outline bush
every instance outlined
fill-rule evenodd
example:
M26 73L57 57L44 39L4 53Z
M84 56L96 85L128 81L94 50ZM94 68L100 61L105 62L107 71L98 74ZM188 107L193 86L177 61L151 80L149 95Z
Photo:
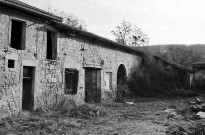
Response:
M138 96L147 96L145 97L154 96L164 95L171 94L169 93L178 88L182 88L183 86L181 82L180 81L180 77L174 73L172 72L167 73L163 67L162 66L162 65L156 63L154 59L150 57L146 57L143 62L143 65L139 68L134 68L131 73L130 77L128 81L128 86L130 91L134 94Z
M199 96L199 93L195 92L191 90L179 89L174 89L169 91L165 94L168 96L173 97L190 97Z
M127 86L127 84L123 84L125 85L118 85L117 88L117 95L116 99L120 100L124 100L124 98L126 98L131 95L129 92L129 90Z

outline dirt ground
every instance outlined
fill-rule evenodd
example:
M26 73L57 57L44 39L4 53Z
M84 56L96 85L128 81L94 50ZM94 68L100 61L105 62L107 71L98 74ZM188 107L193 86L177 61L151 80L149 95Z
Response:
M130 105L125 103L114 103L116 102L91 105L93 107L99 107L100 113L99 118L93 117L83 117L81 116L71 117L68 115L62 114L59 112L54 112L47 114L40 115L36 115L28 113L25 113L17 117L8 118L1 120L0 125L0 135L19 135L23 134L27 135L31 134L42 135L50 135L48 134L57 135L121 135L161 135L170 134L167 131L174 129L173 125L178 125L183 126L184 129L188 131L197 123L197 120L194 120L189 117L185 116L183 113L186 109L190 101L195 100L195 98L186 98L182 99L178 98L173 99L157 98L140 98L140 97L134 100L134 105ZM168 109L174 109L179 111L176 113L170 114L164 110ZM202 99L204 98L200 97Z

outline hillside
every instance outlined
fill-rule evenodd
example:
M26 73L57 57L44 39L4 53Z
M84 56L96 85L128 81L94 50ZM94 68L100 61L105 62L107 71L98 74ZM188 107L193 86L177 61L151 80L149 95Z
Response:
M149 51L153 54L160 52L160 53L164 53L168 51L167 45L168 46L172 45L176 46L187 47L191 49L195 50L200 53L203 53L205 56L205 44L195 44L189 45L175 44L163 44L165 45L161 44L159 45L150 45L149 47Z
M170 45L171 45L181 48L191 49L192 50L203 57L202 58L200 61L205 61L205 44L194 44L190 45L180 44L161 44L159 45L152 45L148 47L149 52L154 55L158 55L161 56L165 55L169 53L169 49L168 49Z

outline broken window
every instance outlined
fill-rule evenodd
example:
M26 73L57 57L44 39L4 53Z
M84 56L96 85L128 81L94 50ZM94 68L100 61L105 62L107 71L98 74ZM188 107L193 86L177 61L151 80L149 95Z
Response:
M78 80L78 72L79 74L78 70L74 69L67 69L66 67L65 72L65 94L70 94L72 95L77 94Z
M106 72L105 77L106 89L108 90L112 90L112 72Z
M48 29L47 34L47 53L46 58L52 60L56 60L57 58L57 36L56 32L50 31Z
M14 20L12 20L11 25L11 30L10 45L11 47L16 49L19 50L24 50L25 48L25 43L26 23L22 21Z
M8 68L15 68L15 60L10 60L9 58L8 63Z

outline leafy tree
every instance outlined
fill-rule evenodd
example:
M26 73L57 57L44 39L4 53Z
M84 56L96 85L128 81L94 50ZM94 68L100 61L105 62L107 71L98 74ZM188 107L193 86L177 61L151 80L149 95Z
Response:
M134 25L131 24L131 22L128 22L123 20L121 24L118 26L116 26L116 29L111 31L111 33L115 36L115 40L120 43L131 46L147 46L149 43L149 39L147 35L148 34L146 34L139 28Z
M63 18L63 23L68 25L79 29L82 30L86 31L86 25L84 21L80 19L75 15L71 13L67 13L64 11L60 11L56 9L54 11L52 8L48 7L48 12L61 17Z

